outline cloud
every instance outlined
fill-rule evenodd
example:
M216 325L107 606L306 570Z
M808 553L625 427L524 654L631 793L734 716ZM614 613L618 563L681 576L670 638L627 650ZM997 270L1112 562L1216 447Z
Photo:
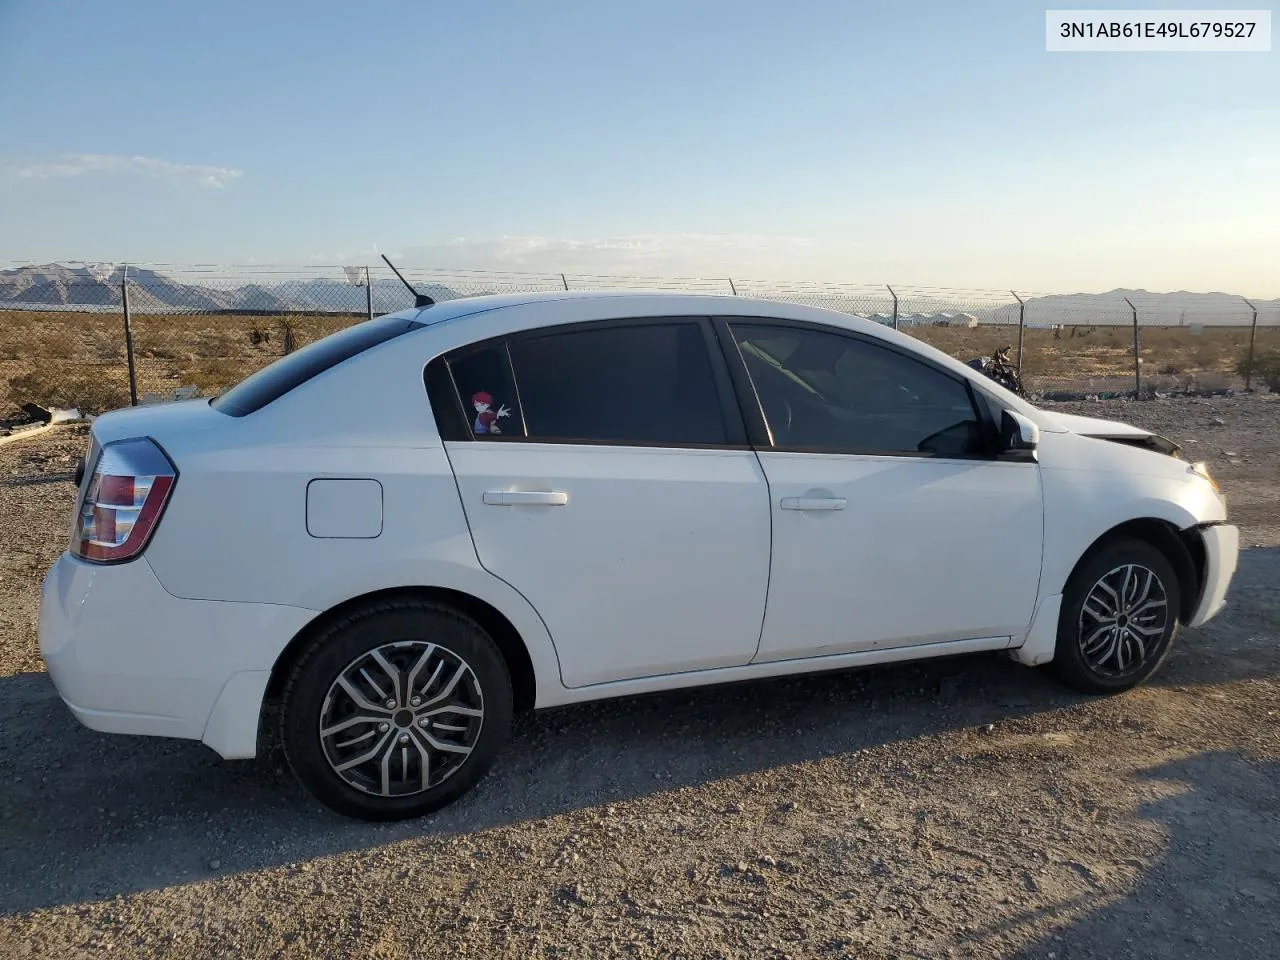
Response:
M806 237L745 234L672 233L668 234L647 233L589 238L563 238L533 235L508 235L487 238L459 237L427 244L407 246L398 253L406 263L423 267L506 270L527 272L666 277L693 276L722 277L762 272L768 276L790 273L810 263L820 244Z
M9 172L20 179L55 179L97 174L131 174L188 183L207 188L222 188L242 175L242 171L225 167L176 163L151 157L95 154L67 154L56 161L9 168Z

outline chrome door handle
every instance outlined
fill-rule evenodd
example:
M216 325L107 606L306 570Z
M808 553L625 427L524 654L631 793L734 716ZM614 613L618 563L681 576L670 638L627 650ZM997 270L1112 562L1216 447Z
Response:
M848 501L844 498L789 497L783 497L780 502L780 508L784 510L813 511L832 511L845 510Z
M568 504L568 494L560 491L485 491L482 498L484 504L505 506L534 505L561 506Z

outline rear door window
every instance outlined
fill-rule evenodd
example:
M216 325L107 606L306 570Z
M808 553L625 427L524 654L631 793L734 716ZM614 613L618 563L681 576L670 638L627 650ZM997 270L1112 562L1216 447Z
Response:
M537 439L648 445L719 445L727 442L726 426L704 331L698 322L650 322L579 329L514 340L509 347L528 437Z
M478 439L525 435L518 411L517 399L511 375L506 344L500 342L457 354L451 359L449 364L471 435Z
M443 436L461 435L482 440L514 438L552 442L680 446L717 446L730 442L723 400L728 394L727 374L717 374L701 320L648 321L644 320L554 328L461 349L448 357L448 369L466 427L464 433L453 426L456 412L441 408L436 414Z

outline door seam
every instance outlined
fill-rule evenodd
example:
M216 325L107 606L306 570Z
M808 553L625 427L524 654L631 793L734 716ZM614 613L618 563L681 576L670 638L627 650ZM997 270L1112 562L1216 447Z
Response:
M752 452L765 484L767 513L769 521L769 554L766 575L765 595L756 647L747 663L749 665L756 663L761 650L764 629L767 619L772 583L772 570L774 562L775 517L773 507L773 495L770 481L758 448L753 445Z
M459 505L478 566L485 572L507 586L523 599L541 623L551 643L556 659L559 680L563 689L571 689L563 678L563 668L554 637L540 611L520 589L489 568L485 564L478 551L464 497L449 452L448 443L442 439L441 447L445 455L459 500ZM527 645L521 636L521 643Z

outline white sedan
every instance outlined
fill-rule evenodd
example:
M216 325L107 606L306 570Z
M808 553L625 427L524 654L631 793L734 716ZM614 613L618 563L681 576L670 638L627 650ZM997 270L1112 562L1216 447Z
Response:
M226 759L255 756L264 704L279 703L284 749L299 778L324 804L356 818L391 819L419 815L457 799L485 774L507 737L514 710L699 685L982 651L1001 651L1025 665L1047 664L1069 685L1088 692L1123 691L1150 676L1167 656L1179 624L1200 625L1220 610L1237 561L1237 532L1204 465L1186 462L1175 444L1130 426L1042 411L937 350L871 322L793 304L677 294L567 294L482 297L426 306L361 323L282 358L217 398L113 412L94 422L69 548L46 575L39 637L50 675L72 713L93 730L199 739Z

